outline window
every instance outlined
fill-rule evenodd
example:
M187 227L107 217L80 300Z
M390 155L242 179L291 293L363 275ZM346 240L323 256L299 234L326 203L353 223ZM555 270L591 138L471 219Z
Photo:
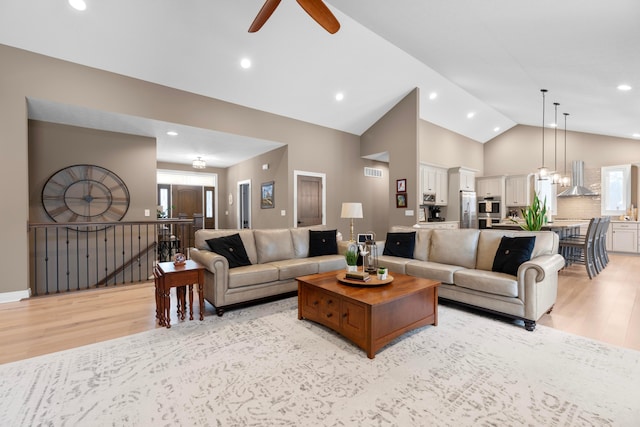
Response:
M631 165L621 165L617 166L601 167L601 194L601 215L606 216L625 215L630 204L631 200Z

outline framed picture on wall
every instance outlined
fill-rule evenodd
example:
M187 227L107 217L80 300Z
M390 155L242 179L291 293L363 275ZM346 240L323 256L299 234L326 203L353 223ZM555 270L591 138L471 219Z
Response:
M399 208L406 208L407 206L407 194L405 193L400 193L396 194L396 207Z
M261 209L275 208L274 197L274 181L269 181L271 182L262 183L261 188Z
M399 179L396 181L397 187L397 193L405 193L406 191L406 179Z

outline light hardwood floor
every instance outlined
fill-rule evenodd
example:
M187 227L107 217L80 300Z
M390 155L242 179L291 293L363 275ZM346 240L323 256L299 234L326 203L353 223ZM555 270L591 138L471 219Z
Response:
M39 297L12 303L0 304L0 364L150 330L156 328L154 288L153 282L141 284ZM561 330L632 349L640 350L640 256L611 255L611 261L608 267L593 280L589 280L583 266L573 266L560 272L559 279L559 293L556 305L550 315L546 315L537 323ZM215 316L213 307L206 302L205 316ZM179 323L173 306L171 324ZM198 304L194 304L194 319L199 318ZM175 295L172 300L175 306Z

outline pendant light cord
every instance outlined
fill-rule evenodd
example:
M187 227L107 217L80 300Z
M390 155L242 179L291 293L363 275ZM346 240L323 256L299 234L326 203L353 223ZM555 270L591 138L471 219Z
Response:
M558 120L557 122L558 115L557 117L559 103L555 102L554 104L555 108L555 117L554 121L555 125L554 132L554 170L556 174L557 172L557 136Z
M541 89L543 101L542 110L542 166L541 170L545 168L544 148L545 126L545 95L547 91L546 89Z
M563 113L564 115L564 174L566 177L567 173L567 123L567 117L570 113Z

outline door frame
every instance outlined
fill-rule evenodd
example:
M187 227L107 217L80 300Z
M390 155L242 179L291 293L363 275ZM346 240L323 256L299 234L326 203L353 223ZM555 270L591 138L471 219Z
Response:
M296 228L298 227L298 214L297 210L298 194L297 184L298 176L308 176L317 177L321 178L322 186L322 225L326 225L326 174L324 173L311 172L307 171L294 170L293 173L293 227Z
M246 180L242 180L237 182L237 192L236 201L237 207L236 211L237 213L236 217L237 225L236 229L242 229L241 216L241 209L242 205L241 200L242 196L241 191L241 185L248 185L248 197L247 201L248 207L248 227L250 230L252 226L252 222L251 187L251 178Z

